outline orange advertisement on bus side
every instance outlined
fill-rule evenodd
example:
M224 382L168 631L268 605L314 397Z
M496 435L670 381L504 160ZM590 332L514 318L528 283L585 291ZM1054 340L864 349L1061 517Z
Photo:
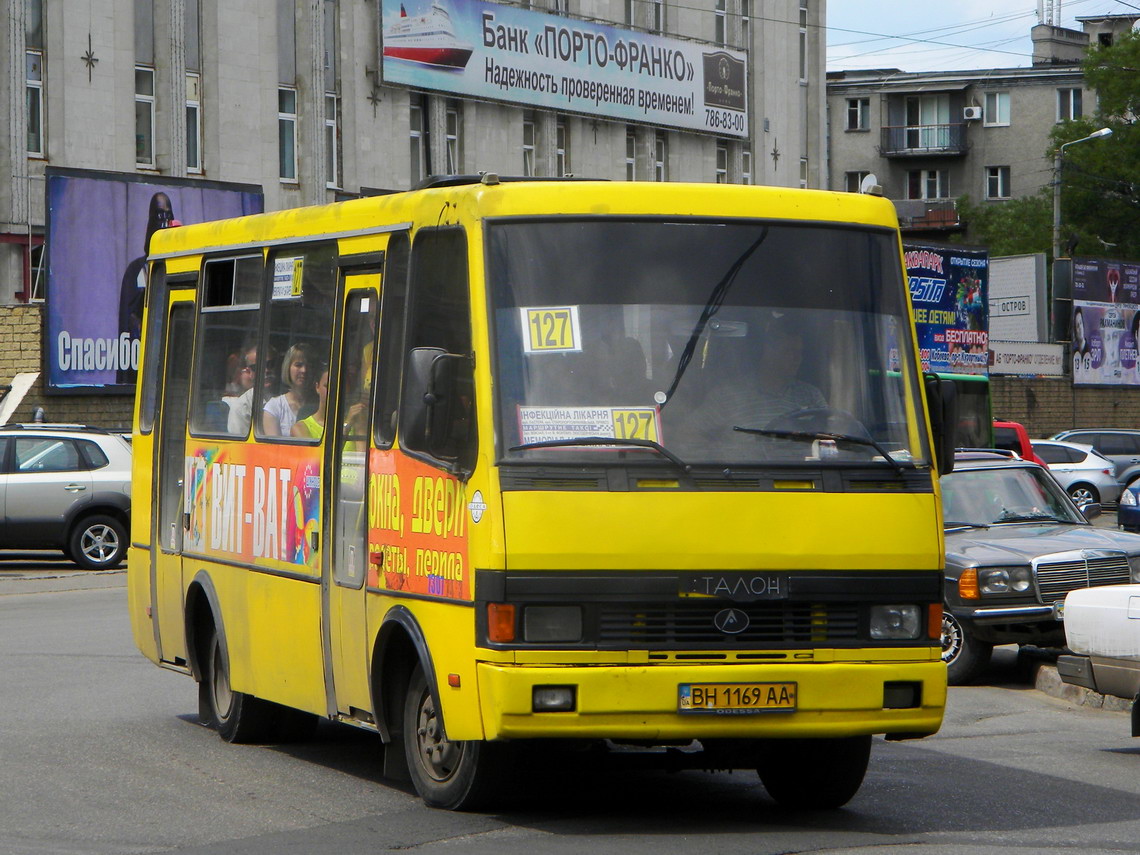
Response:
M284 448L266 445L236 444L220 446L191 446L185 460L186 508L191 526L185 534L184 550L229 560L255 563L284 562L315 573L320 571L320 549L314 534L319 531L321 496L320 449L311 447Z
M468 562L467 503L466 486L455 477L398 452L372 449L369 459L369 550L372 556L367 581L369 587L381 590L460 600L471 600L471 569Z

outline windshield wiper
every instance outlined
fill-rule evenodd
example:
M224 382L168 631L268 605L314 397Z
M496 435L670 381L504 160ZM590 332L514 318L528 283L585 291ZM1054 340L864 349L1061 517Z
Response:
M740 271L749 258L768 236L769 227L765 224L757 238L733 263L712 290L688 340L679 358L675 374L665 395L665 400L659 405L663 408L670 402L681 379L691 361L700 338L712 316L716 314Z
M588 436L572 438L530 442L510 447L509 451L513 452L532 449L581 446L627 446L653 449L677 466L684 474L689 475L692 467L675 454L656 441L645 439Z
M1055 515L1042 512L1018 513L1008 511L1004 511L995 522L1028 522L1041 521L1066 522Z
M987 528L988 524L959 521L945 521L944 519L943 528L950 528L967 527L976 528Z
M812 440L824 440L843 441L872 448L882 456L895 470L899 475L903 474L905 468L902 463L896 460L877 442L873 439L868 437L859 437L847 434L827 432L810 432L753 428L738 426L733 426L733 430L756 435L780 438ZM913 469L915 464L910 464Z

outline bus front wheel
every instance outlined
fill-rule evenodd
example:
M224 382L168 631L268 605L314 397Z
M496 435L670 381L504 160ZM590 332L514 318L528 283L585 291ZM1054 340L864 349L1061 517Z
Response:
M487 804L499 790L502 768L500 746L484 742L451 741L446 738L441 716L421 665L417 665L410 682L404 706L403 737L406 760L414 786L427 806L453 810L472 810Z
M861 786L869 762L871 736L859 737L773 740L766 745L757 771L769 795L784 807L826 809L841 807L853 797Z
M273 735L275 724L273 705L254 697L232 689L227 655L216 629L212 628L204 646L205 653L201 665L202 678L199 684L199 718L202 723L217 730L222 739L231 743L250 743L264 741Z

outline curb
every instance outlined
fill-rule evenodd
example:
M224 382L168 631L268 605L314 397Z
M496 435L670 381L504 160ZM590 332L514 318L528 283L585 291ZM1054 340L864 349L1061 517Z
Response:
M1116 712L1129 712L1132 708L1132 701L1127 699L1102 695L1089 689L1062 681L1054 664L1041 663L1036 666L1033 682L1036 689L1049 696L1063 700L1076 705Z

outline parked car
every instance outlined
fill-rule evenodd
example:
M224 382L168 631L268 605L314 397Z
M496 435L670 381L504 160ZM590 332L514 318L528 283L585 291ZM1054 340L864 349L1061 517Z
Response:
M998 451L973 451L956 454L954 472L941 479L946 548L942 647L950 684L964 684L975 678L988 662L994 645L1016 643L1059 648L1066 641L1056 607L1072 589L1140 581L1140 536L1092 526L1087 521L1100 513L1100 504L1089 503L1080 511L1053 477L1039 465Z
M1133 700L1131 716L1131 736L1140 736L1140 584L1101 587L1071 592L1065 599L1064 615L1067 643L1073 653L1060 656L1057 663L1058 672L1064 682L1085 687L1102 694Z
M1126 486L1140 479L1140 430L1108 428L1082 428L1062 431L1051 438L1091 445L1101 455L1113 461L1117 482Z
M1037 463L1048 468L1047 461L1036 455L1027 431L1022 424L1010 421L993 419L994 443L995 448L1013 451L1023 458Z
M1124 531L1136 533L1140 533L1140 483L1134 482L1133 484L1123 489L1119 501L1117 509L1117 523Z
M116 433L75 425L28 424L0 427L0 542L6 549L59 549L80 567L95 570L119 566L127 550L130 512L131 447Z
M1032 446L1036 454L1048 464L1050 474L1054 476L1078 506L1089 503L1116 504L1122 489L1115 476L1115 467L1113 462L1099 454L1089 445L1058 440L1032 440Z

